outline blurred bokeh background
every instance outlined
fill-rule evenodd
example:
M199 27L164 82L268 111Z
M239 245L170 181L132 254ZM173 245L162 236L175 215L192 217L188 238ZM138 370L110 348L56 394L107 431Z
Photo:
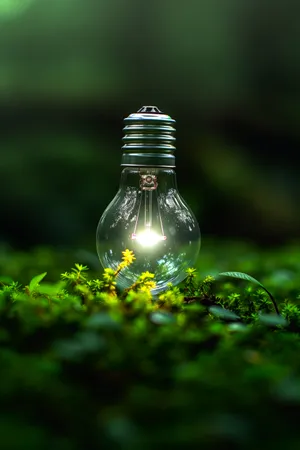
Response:
M36 245L79 246L94 249L95 230L101 214L116 192L119 182L123 118L146 104L155 105L177 120L177 171L179 190L196 214L204 236L248 238L260 244L273 245L300 237L300 219L299 196L300 192L298 155L300 143L300 53L299 2L292 0L190 0L185 4L176 0L150 1L128 0L0 0L0 204L1 217L0 240L15 248L26 249Z

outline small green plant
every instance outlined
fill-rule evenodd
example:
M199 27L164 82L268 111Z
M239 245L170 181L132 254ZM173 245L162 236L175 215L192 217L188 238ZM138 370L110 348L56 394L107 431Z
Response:
M94 294L106 293L112 296L117 296L117 290L116 288L118 275L136 259L133 252L127 249L122 252L122 261L115 270L111 268L105 268L101 279L87 280L85 272L89 270L88 267L79 264L75 264L75 268L71 269L71 272L66 272L61 275L61 279L68 282L77 292L87 292L87 288ZM154 275L147 271L140 275L138 279L128 288L124 292L123 297L131 291L136 292L143 292L149 295L152 289L155 288L156 284L154 280Z
M300 308L299 306L294 304L287 300L285 300L282 307L281 311L281 315L291 323L296 324L298 327L300 324Z
M177 312L181 310L182 310L184 303L184 296L183 292L181 292L180 288L176 286L174 286L170 283L167 290L161 294L159 296L156 302L155 303L155 307L158 309L167 309L171 311L175 311Z
M76 263L74 268L71 269L71 272L66 272L62 274L61 275L61 279L68 282L70 284L74 286L75 286L82 283L86 281L86 277L84 272L89 271L88 267L80 264Z
M197 272L195 268L188 268L186 271L187 276L186 277L184 284L184 291L186 296L190 296L194 295L197 287L197 279L196 281Z

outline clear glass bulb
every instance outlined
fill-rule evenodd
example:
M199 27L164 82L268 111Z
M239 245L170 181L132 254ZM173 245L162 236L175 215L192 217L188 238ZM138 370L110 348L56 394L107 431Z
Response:
M200 230L197 222L192 212L178 192L175 170L166 168L127 168L122 171L120 187L115 197L104 212L97 227L97 250L100 261L103 267L117 268L122 258L122 251L128 249L134 252L136 259L132 264L120 272L118 276L118 286L122 289L131 286L142 272L148 271L155 274L156 288L152 291L154 295L166 289L169 282L175 285L182 281L186 276L186 269L195 265L200 248Z

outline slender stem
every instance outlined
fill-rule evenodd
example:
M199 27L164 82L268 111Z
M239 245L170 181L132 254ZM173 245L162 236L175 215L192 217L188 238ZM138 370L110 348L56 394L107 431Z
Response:
M262 288L266 291L270 298L273 304L275 310L278 316L279 314L280 316L280 313L276 302L272 294L265 288Z

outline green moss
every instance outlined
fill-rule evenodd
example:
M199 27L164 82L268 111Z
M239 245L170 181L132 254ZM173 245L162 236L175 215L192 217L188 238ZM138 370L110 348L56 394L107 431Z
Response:
M149 290L153 284L151 274L143 274L131 290L119 294L115 288L115 274L105 271L104 276L95 270L87 270L89 255L71 271L67 265L77 254L37 249L28 254L4 251L0 255L0 448L11 449L111 449L196 448L271 449L296 448L300 445L297 419L300 408L300 283L299 279L300 251L296 245L273 251L259 251L251 246L216 243L203 251L196 270L189 270L186 281L176 287L172 286L157 299L152 299ZM219 277L217 273L232 270L245 271L265 285L277 303L280 315L276 314L272 300L264 288L246 279Z

